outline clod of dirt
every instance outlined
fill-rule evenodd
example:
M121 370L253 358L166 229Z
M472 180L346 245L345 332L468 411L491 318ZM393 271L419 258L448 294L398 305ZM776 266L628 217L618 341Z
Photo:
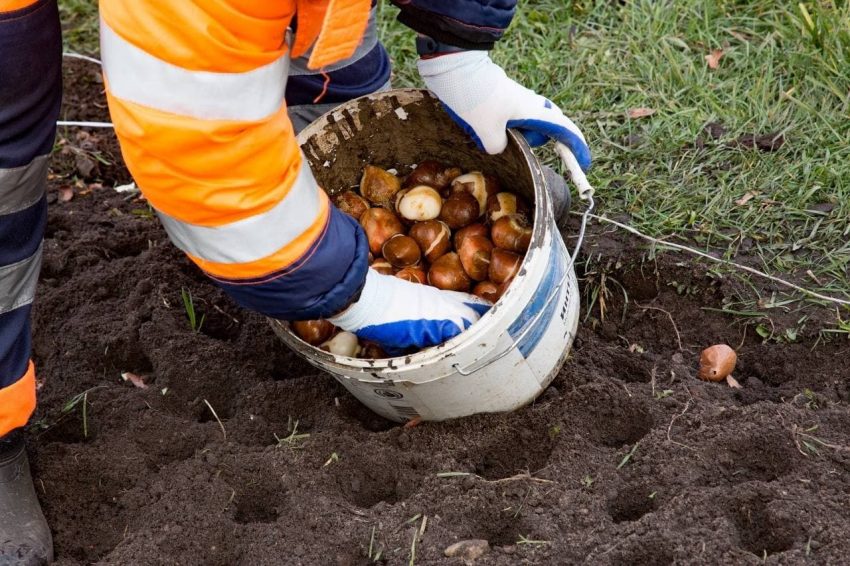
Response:
M715 122L710 122L703 128L703 132L712 139L717 140L724 136L728 130L721 123Z
M778 150L784 145L785 141L784 133L776 132L761 135L753 134L746 134L739 137L728 144L731 147L755 148L763 152L770 152Z
M457 557L469 561L475 560L488 552L490 548L488 540L478 539L470 539L455 543L445 549L444 554L447 557Z

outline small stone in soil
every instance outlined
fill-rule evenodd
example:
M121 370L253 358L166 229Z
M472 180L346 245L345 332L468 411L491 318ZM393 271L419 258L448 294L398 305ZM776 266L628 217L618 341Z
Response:
M446 557L457 557L471 561L480 557L490 550L489 541L481 539L470 539L457 542L446 548L444 552Z

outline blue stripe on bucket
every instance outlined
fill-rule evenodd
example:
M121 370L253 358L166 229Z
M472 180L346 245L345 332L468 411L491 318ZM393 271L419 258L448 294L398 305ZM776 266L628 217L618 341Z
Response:
M534 350L542 338L545 331L549 326L557 309L558 302L553 300L546 306L549 296L565 272L563 256L559 252L559 246L554 243L551 247L547 264L549 268L540 284L526 307L508 329L509 334L516 339L525 332L536 315L545 307L545 311L536 322L534 326L520 341L517 346L519 350L525 358Z

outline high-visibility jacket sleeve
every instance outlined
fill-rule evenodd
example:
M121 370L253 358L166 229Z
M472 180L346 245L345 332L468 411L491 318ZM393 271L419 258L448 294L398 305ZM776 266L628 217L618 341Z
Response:
M517 4L517 0L391 0L400 10L399 21L416 31L442 42L468 49L489 50L502 36L512 20Z
M285 319L319 318L338 312L350 303L362 287L367 267L367 248L362 230L352 219L337 211L319 188L296 143L284 100L289 61L285 33L295 9L295 1L230 3L217 0L165 3L154 0L101 0L101 49L107 97L114 125L128 169L159 216L172 241L241 305L273 317Z
M41 245L47 217L45 190L49 154L53 146L61 98L61 38L56 0L0 0L0 436L26 423L35 407L35 374L31 360L30 316L41 260Z

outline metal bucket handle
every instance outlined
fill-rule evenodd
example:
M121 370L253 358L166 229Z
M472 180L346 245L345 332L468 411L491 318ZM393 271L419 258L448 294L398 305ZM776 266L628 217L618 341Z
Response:
M452 365L456 372L463 376L467 376L488 366L506 356L517 347L523 339L535 326L537 322L545 312L550 303L558 296L562 287L566 283L576 258L582 246L588 219L595 206L593 196L594 190L571 151L563 143L556 143L555 148L570 174L571 180L576 187L580 198L589 202L582 216L578 237L575 247L561 279L553 289L543 306L529 323L524 331L515 339L512 345L496 356L475 367L462 368L456 363Z

